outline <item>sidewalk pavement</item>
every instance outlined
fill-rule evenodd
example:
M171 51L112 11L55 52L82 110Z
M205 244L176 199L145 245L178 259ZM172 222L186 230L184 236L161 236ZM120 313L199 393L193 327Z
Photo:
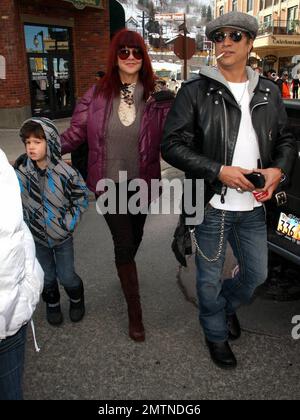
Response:
M150 215L147 220L144 239L137 257L147 338L145 343L137 344L128 338L126 308L113 263L113 246L110 234L104 220L96 213L95 204L91 202L88 210L74 235L76 259L76 270L83 279L86 291L86 315L82 322L73 325L68 318L68 301L62 289L62 306L65 317L64 324L58 328L49 326L46 321L44 303L40 303L34 315L38 341L42 350L39 354L35 353L31 335L28 330L24 390L26 399L93 399L97 400L124 399L182 399L186 400L213 399L300 399L300 371L299 350L300 340L291 340L292 317L300 311L299 301L289 302L267 301L258 296L252 305L241 308L239 314L243 331L242 338L232 345L239 362L237 370L229 373L214 366L209 357L197 317L197 310L190 302L196 303L195 272L194 257L189 260L188 268L179 270L171 250L171 243L178 217L174 215ZM0 146L11 161L25 151L16 130L0 130ZM162 172L164 177L170 179L183 175L162 161ZM227 276L235 263L229 250L226 266ZM60 132L67 128L70 120L55 120ZM180 288L176 287L176 273Z

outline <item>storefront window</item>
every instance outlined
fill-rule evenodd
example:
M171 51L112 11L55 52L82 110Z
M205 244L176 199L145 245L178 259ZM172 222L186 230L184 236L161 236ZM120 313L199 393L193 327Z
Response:
M279 67L278 65L279 73L280 75L283 70L290 72L289 73L290 75L291 69L293 66L294 68L294 64L292 62L292 56L288 56L290 57L279 57Z
M74 107L74 90L72 70L72 54L70 30L69 28L25 24L24 27L28 64L30 88L31 97L32 115L37 116L46 116L50 118L61 118L66 116L70 116Z
M50 114L50 94L49 89L48 66L48 59L40 57L30 57L29 61L31 81L32 107L34 115L38 115L43 113L45 115Z
M52 52L65 51L69 50L70 46L69 32L67 28L50 27L46 26L28 25L24 25L25 37L25 41L27 53L47 53Z

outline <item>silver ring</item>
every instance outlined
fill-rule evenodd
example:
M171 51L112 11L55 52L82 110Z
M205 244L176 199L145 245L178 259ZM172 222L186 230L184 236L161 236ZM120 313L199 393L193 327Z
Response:
M243 190L239 187L237 187L236 190L237 192L242 193L243 193Z

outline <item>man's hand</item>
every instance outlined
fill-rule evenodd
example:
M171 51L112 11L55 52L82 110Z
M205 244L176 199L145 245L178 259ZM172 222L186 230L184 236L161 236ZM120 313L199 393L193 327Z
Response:
M264 198L260 199L257 199L258 202L263 202L267 201L271 199L274 192L278 186L280 182L282 174L282 172L280 168L269 168L267 169L255 169L256 172L259 172L263 174L265 178L265 185L263 189L256 191L263 191L267 192L267 194Z
M249 174L253 172L253 170L244 169L240 167L230 166L224 166L221 171L218 177L222 183L230 188L237 189L241 192L246 191L253 191L255 188L252 183L245 178L243 174Z

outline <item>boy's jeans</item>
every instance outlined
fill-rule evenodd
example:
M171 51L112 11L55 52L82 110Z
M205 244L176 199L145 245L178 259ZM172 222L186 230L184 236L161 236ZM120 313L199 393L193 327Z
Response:
M22 381L24 366L25 345L26 339L26 324L17 333L12 336L8 337L0 342L0 400L23 400Z
M59 280L61 285L67 288L79 288L81 284L81 278L76 274L74 266L74 256L73 239L71 236L70 238L58 245L51 248L40 244L36 242L36 256L44 271L44 290L55 289L57 286L57 277Z
M234 313L241 304L249 302L257 286L263 283L267 277L267 238L264 207L258 207L251 211L226 211L223 249L220 258L214 262L209 262L197 253L196 257L197 277L197 289L200 313L199 318L206 337L209 341L216 342L226 341L228 337L228 332L226 320L226 316ZM220 239L221 219L222 211L208 205L203 223L197 226L195 232L199 247L208 258L214 258L217 253ZM229 242L238 261L239 269L234 277L221 281L227 241Z

